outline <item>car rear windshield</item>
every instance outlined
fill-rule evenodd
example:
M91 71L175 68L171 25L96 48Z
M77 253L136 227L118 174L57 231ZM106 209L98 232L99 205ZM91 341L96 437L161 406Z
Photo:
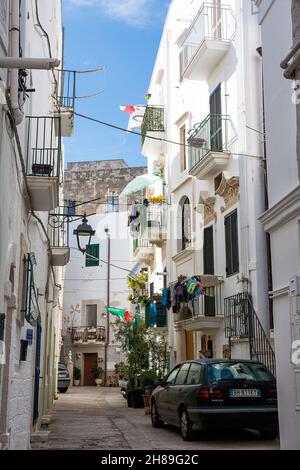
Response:
M237 379L252 380L250 381L265 382L274 381L275 379L271 372L263 365L259 363L237 362L235 363L222 362L218 363L212 363L208 365L208 379L209 383Z

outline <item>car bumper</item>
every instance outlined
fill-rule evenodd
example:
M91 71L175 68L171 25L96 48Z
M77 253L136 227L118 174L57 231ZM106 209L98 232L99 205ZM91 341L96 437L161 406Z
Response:
M238 407L218 408L214 408L189 408L188 411L191 420L195 426L200 429L207 428L245 428L249 427L258 428L274 428L278 426L278 411L277 407Z

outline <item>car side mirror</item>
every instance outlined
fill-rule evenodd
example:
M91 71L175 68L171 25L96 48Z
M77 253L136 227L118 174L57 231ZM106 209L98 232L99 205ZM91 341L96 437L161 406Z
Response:
M164 381L161 379L155 379L153 383L154 387L161 386L163 386Z

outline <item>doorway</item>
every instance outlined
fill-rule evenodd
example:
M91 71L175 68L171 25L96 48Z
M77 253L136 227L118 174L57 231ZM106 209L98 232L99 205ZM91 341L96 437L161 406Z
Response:
M194 336L194 332L192 331L186 331L186 358L187 360L191 360L195 359L195 351Z
M93 367L97 366L98 357L97 353L85 353L84 356L84 386L95 386L95 379L92 370Z

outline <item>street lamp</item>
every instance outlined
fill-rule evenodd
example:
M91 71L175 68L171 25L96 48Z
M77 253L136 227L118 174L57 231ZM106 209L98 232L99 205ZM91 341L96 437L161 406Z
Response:
M89 237L88 243L84 245L90 247L90 245L92 236L94 236L96 232L92 228L91 226L87 224L88 221L85 214L82 220L82 224L81 224L76 228L78 229L74 229L73 234L76 235L78 248L83 254L86 252L86 248L82 248L80 242L80 237Z
M107 257L107 306L110 306L110 273L111 251L111 242L109 228L105 228L105 232L107 236L107 250L108 248ZM105 346L104 369L104 384L107 385L107 380L108 358L108 351L110 339L110 315L108 312L106 320L106 337Z

